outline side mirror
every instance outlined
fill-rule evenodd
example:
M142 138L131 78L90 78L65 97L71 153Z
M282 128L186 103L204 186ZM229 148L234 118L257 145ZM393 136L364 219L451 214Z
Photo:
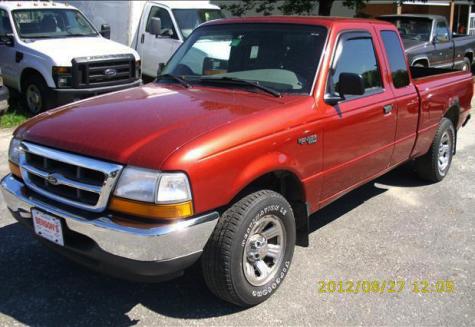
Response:
M157 72L157 76L160 76L161 74L161 73L165 67L165 63L161 62L163 63L159 63L158 66Z
M337 84L339 96L335 95L329 94L325 96L325 102L331 105L335 105L339 102L345 99L345 95L363 95L365 92L364 82L363 78L359 75L354 73L341 73L339 77L338 86Z
M4 45L9 47L13 47L14 43L14 35L12 34L6 34L4 35L0 35L0 45Z
M110 25L106 24L102 24L104 25L101 25L101 29L100 33L104 38L109 39L110 39L111 35L111 30Z
M153 17L151 18L150 27L150 33L153 35L157 36L161 35L161 19L157 17Z
M341 73L339 78L338 89L339 94L344 98L345 95L363 95L365 92L364 82L363 77L359 75L354 73Z

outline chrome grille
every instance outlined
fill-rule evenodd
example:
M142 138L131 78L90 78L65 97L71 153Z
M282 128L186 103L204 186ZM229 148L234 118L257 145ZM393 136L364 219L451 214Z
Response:
M74 206L78 208L98 212L102 211L107 207L107 202L122 168L122 166L49 148L26 142L22 142L22 152L20 156L20 167L22 176L27 186L42 195L62 203Z

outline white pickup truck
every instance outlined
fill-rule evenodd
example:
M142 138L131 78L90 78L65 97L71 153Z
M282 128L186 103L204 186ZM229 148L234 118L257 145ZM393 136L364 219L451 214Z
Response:
M4 83L8 87L21 93L29 111L35 114L59 104L89 96L141 85L141 66L139 54L133 49L107 39L110 34L110 28L104 24L99 33L83 14L72 5L49 2L13 1L9 2L0 2L0 67L3 73Z

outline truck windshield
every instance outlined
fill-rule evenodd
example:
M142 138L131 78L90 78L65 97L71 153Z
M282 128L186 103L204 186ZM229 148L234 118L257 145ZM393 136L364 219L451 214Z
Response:
M21 9L13 11L13 18L15 26L20 37L28 39L53 38L75 37L82 36L97 36L98 34L92 26L78 10L70 9Z
M200 83L220 80L222 82L229 81L218 85L227 86L239 79L253 82L281 93L288 93L309 94L312 88L327 34L326 28L319 26L315 26L291 24L265 24L223 24L207 26L195 30L175 54L164 69L162 74L170 74L178 76L190 83Z
M398 28L401 38L427 42L430 41L430 38L432 26L432 20L427 18L409 17L381 17L381 19L392 23Z
M172 10L178 25L184 38L187 38L196 27L203 23L208 21L217 19L224 18L223 13L218 9L174 9Z

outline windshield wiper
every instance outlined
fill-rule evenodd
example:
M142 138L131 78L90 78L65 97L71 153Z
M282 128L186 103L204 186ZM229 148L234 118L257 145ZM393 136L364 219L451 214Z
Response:
M162 79L172 79L178 82L187 88L191 88L191 84L184 79L178 76L171 74L164 74L157 76L156 82Z
M231 83L234 84L248 85L254 87L270 94L276 97L282 97L281 93L271 88L262 85L258 82L251 81L233 77L229 77L223 76L225 77L215 78L201 78L200 81L205 82Z

